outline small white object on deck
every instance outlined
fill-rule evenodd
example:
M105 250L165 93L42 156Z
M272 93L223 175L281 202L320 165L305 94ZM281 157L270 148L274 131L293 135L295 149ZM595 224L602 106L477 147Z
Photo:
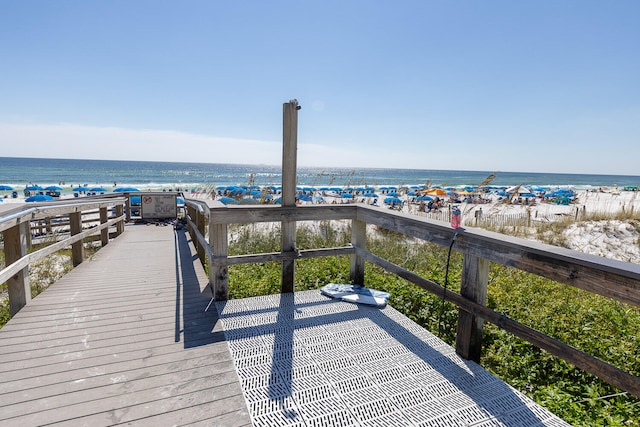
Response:
M367 288L359 285L337 284L331 283L321 288L320 291L323 295L333 298L348 302L373 306L380 308L384 308L390 298L390 294L382 291Z

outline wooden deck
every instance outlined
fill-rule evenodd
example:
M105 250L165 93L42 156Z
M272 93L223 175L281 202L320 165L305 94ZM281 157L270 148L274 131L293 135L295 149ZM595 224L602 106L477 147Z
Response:
M207 278L185 233L168 226L128 225L125 233L53 285L24 308L0 332L0 425L33 426L47 425L90 426L124 425L157 426L180 425L273 427L278 426L564 426L568 425L472 362L460 358L452 348L390 307L380 310L332 300L311 291L212 303Z
M51 286L19 312L0 332L0 425L29 426L51 425L86 426L128 425L155 426L182 425L247 426L251 422L235 368L207 287L208 280L184 233L174 233L172 226L128 225L124 234Z

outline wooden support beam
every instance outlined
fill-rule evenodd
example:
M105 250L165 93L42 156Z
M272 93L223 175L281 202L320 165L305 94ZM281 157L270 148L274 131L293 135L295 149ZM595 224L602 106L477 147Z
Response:
M72 263L74 267L80 265L84 260L84 251L83 240L76 241L72 245ZM70 231L71 237L82 232L82 212L69 213L70 225Z
M365 265L365 259L356 251L350 257L350 279L353 284L364 285ZM362 249L366 249L366 223L358 220L352 220L351 241L353 247Z
M117 223L116 228L116 235L121 235L124 231L124 220L122 220ZM123 217L124 213L124 207L122 204L118 204L117 206L116 204L116 217L119 217L117 218Z
M109 232L108 228L104 228L101 232L101 243L102 247L106 246L109 242ZM100 210L100 223L103 224L107 222L108 220L108 214L107 207L101 207Z
M30 224L28 220L3 231L5 264L8 266L23 257L27 255L27 236L30 235ZM7 280L9 297L10 313L12 317L31 300L31 295L29 279L29 271L28 265Z
M214 296L214 300L228 300L228 289L229 285L228 276L228 265L215 265L212 258L209 261L209 278L212 288ZM209 228L210 244L212 251L213 257L226 259L228 256L228 232L226 224L216 224L210 223Z
M299 105L295 99L283 104L283 152L282 175L282 206L287 207L296 207L295 203L297 174L297 135L298 115ZM281 249L282 253L297 251L296 246L296 221L283 221L281 233ZM295 270L295 261L290 259L282 260L282 273L281 292L285 293L294 291Z
M486 307L486 301L489 273L489 261L469 254L465 254L463 264L461 289L460 296ZM473 360L480 363L482 343L483 319L468 312L461 309L459 313L456 338L456 352L466 359Z

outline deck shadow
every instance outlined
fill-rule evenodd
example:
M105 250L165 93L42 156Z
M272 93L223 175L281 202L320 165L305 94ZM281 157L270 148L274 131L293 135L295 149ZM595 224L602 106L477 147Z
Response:
M293 294L283 294L216 303L224 325L250 408L255 408L254 417L265 424L307 421L314 425L337 422L348 425L371 421L394 423L441 425L497 425L510 426L533 425L568 425L473 362L459 358L451 347L392 308L382 310L331 300L309 291Z
M219 321L218 313L212 303L212 293L209 285L202 287L204 272L195 269L202 269L199 259L185 231L177 229L174 234L175 238L176 297L175 336L176 342L183 340L185 348L191 348L225 341L225 336L221 329L216 327Z

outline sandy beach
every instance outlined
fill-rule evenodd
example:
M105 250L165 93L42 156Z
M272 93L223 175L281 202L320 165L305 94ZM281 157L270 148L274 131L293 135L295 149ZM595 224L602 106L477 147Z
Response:
M345 204L359 202L373 204L409 213L448 221L451 208L455 205L459 207L462 215L462 225L469 228L478 225L478 219L502 221L512 219L530 218L532 225L570 219L577 220L567 228L562 240L568 248L592 254L616 259L627 262L640 263L640 235L637 221L613 219L616 215L624 213L629 217L636 217L640 210L640 191L620 191L607 189L603 191L577 191L573 200L568 204L559 204L539 197L528 199L528 204L506 203L506 198L493 193L488 193L471 200L453 200L447 196L439 196L443 205L428 212L427 204L416 201L414 197L401 192L396 198L402 202L393 204L383 202L390 197L377 190L378 198L355 194L351 197L343 197L335 192L317 191L307 194L309 201L299 201L300 204L326 203L333 204ZM185 197L214 199L222 200L225 195L209 186L184 192ZM17 191L17 197L13 198L11 192L5 191L0 193L3 205L19 203L25 203L24 191ZM76 198L72 187L61 190L60 199ZM274 194L268 201L272 203L277 201L278 194ZM87 193L78 193L78 198L84 197ZM162 188L157 190L177 190L174 188ZM525 236L530 239L536 236Z

